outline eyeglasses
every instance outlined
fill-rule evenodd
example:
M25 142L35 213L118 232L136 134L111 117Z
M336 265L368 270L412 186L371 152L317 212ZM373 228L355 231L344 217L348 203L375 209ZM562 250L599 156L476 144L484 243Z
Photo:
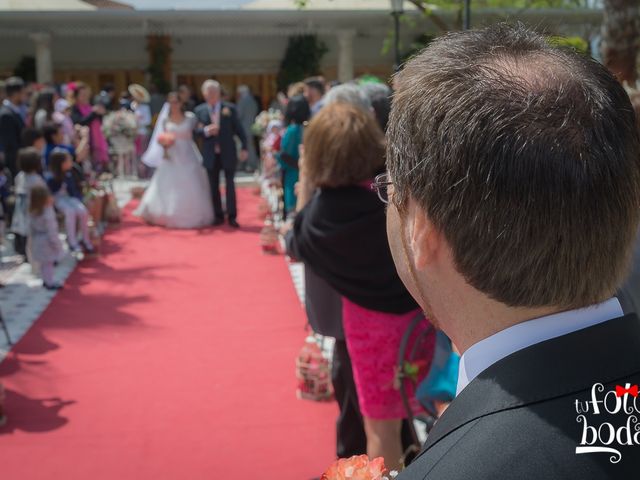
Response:
M388 187L394 183L390 180L390 176L387 172L379 175L375 177L374 181L371 185L371 189L376 191L377 195L383 203L388 204L389 200Z

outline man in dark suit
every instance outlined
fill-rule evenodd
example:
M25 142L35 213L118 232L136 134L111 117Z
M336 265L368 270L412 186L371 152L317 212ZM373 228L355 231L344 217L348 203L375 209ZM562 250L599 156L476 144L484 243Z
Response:
M195 114L200 124L195 133L203 139L202 146L203 162L209 176L215 218L214 225L221 225L224 220L219 184L221 171L224 172L226 188L226 207L229 225L238 229L235 185L234 180L238 162L237 148L234 137L238 137L241 143L240 160L245 162L248 157L246 134L239 121L235 106L230 103L221 100L221 91L219 83L213 80L206 80L202 86L202 92L205 102L196 108Z
M21 145L21 135L25 125L24 121L21 115L21 108L25 100L25 86L23 80L18 77L11 77L5 81L6 98L0 107L0 151L4 151L5 162L14 177L18 172L16 163L18 151Z
M574 479L589 480L637 478L640 471L640 323L634 314L625 315L615 293L624 280L640 220L640 143L633 109L623 88L603 66L580 54L551 47L543 37L521 26L498 25L481 30L462 32L441 37L406 64L395 80L397 86L388 129L388 176L375 181L382 199L388 201L389 240L400 277L431 319L450 337L462 354L456 397L430 433L421 455L398 477L404 480Z

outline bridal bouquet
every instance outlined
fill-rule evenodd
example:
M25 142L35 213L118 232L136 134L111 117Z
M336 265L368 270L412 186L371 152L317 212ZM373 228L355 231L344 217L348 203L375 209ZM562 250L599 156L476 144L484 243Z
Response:
M321 480L392 480L398 475L398 471L392 471L387 473L384 463L384 459L380 457L370 461L367 455L361 455L345 459L339 459L331 465L327 471L321 476Z
M136 138L138 126L136 118L134 113L127 110L119 110L110 113L103 118L102 125L102 130L105 136L109 139L120 137L124 137L130 140L134 140Z
M163 158L168 160L169 156L168 153L168 149L174 145L176 140L176 137L174 133L166 131L162 131L164 132L159 133L157 137L157 142L163 147L164 153Z

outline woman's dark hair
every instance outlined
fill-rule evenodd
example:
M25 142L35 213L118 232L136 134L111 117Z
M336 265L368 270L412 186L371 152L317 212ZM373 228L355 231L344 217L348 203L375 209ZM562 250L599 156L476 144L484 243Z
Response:
M34 216L38 216L42 214L49 198L51 197L51 193L47 187L38 185L31 188L30 192L29 207L29 213Z
M49 157L49 168L51 172L56 180L60 181L64 178L64 173L62 169L62 166L67 159L68 158L72 158L69 152L60 148L57 148L52 151Z
M34 128L25 128L22 133L21 136L22 145L25 147L33 147L33 146L37 140L44 137L42 130Z
M47 122L43 127L43 133L45 140L48 144L54 144L54 136L61 130L61 125L57 123L53 122Z
M50 88L45 88L37 94L37 95L34 107L34 114L41 109L47 111L47 120L50 120L52 115L54 111L54 106L55 90Z
M310 119L311 114L309 105L303 95L296 95L290 99L287 105L285 113L285 122L287 125L292 124L302 124Z
M27 147L19 150L17 160L18 164L18 168L22 171L26 173L42 173L42 155L36 148L32 147Z
M168 103L170 98L170 97L174 96L181 105L181 109L182 113L186 113L186 107L185 102L182 101L180 97L179 92L174 90L167 93L166 100Z

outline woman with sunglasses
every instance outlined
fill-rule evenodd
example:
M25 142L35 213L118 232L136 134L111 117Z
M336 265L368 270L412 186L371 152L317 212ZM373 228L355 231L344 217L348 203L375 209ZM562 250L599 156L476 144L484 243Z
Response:
M310 189L314 192L306 206L298 212L287 238L289 253L325 280L342 296L344 333L352 364L358 399L367 438L367 454L372 458L383 456L388 469L398 468L403 454L401 438L402 420L408 416L395 382L396 368L401 339L413 319L422 314L398 276L387 241L385 207L371 187L374 177L384 170L384 136L372 113L350 104L336 103L324 107L311 121L304 134L304 158L301 168L303 191ZM419 376L427 374L433 353L434 336L431 332L416 348L423 360ZM415 331L416 337L429 325L424 319ZM380 185L380 189L386 191L386 185Z

